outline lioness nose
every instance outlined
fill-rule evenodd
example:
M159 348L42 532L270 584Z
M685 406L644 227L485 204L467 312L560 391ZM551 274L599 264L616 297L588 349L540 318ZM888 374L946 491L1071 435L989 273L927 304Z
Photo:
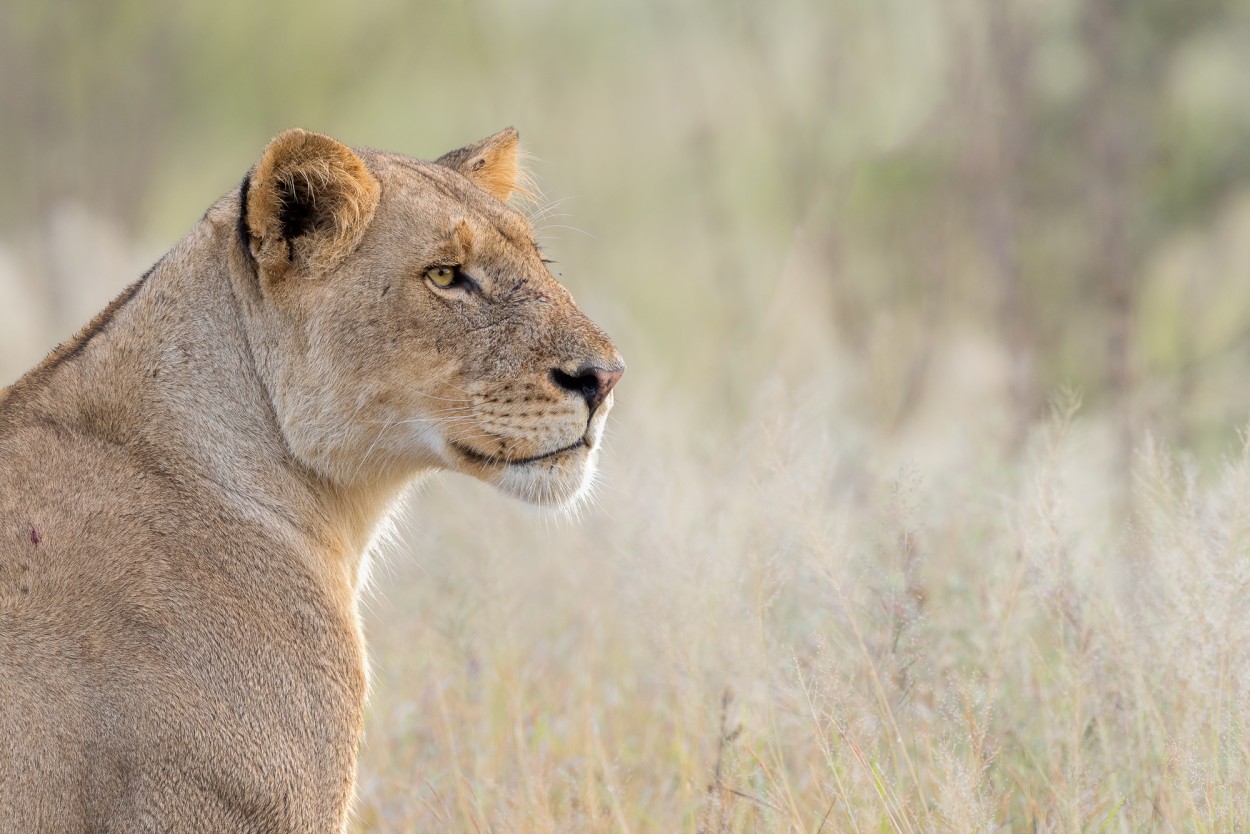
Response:
M551 377L559 387L579 395L585 400L592 415L606 398L624 373L621 367L609 369L591 366L582 368L574 374L569 374L557 369L552 370Z

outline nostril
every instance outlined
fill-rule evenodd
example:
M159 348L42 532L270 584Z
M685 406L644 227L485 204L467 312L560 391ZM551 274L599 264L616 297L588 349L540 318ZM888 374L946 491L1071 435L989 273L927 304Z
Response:
M598 393L599 381L593 372L580 373L576 375L566 373L558 369L553 369L551 373L552 379L559 387L579 395L589 401Z
M618 370L610 370L594 367L580 369L575 375L556 369L551 370L551 377L554 383L561 388L576 394L584 399L592 413L605 399L623 373Z

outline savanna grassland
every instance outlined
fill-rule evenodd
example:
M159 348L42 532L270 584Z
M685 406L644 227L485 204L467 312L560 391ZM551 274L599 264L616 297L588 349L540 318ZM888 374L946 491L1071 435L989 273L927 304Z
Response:
M525 205L566 283L627 358L594 499L570 517L545 515L452 475L420 483L376 558L365 612L373 679L355 832L764 833L1241 831L1250 823L1250 196L1250 9L1236 0L955 0L573 3L560 2L187 4L154 10L131 0L63 8L19 0L0 12L0 385L13 378L131 281L248 169L270 135L293 124L428 158L512 123L520 129L541 194Z

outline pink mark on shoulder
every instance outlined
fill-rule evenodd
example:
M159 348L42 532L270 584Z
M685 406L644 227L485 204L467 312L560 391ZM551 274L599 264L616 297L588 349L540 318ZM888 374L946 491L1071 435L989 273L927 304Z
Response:
M42 537L36 528L32 527L30 531L30 541L33 546L38 546L41 541L42 541Z

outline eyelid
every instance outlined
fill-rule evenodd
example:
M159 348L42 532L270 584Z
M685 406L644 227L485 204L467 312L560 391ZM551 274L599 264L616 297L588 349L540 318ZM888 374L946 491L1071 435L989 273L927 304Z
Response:
M481 293L482 289L480 284L466 272L461 265L452 263L433 265L427 268L426 273L438 269L451 269L454 274L454 282L446 287L438 287L442 289L453 289L459 287L470 292Z
M455 266L454 268L458 284L462 284L465 289L474 292L481 292L481 285L465 271L462 266Z

